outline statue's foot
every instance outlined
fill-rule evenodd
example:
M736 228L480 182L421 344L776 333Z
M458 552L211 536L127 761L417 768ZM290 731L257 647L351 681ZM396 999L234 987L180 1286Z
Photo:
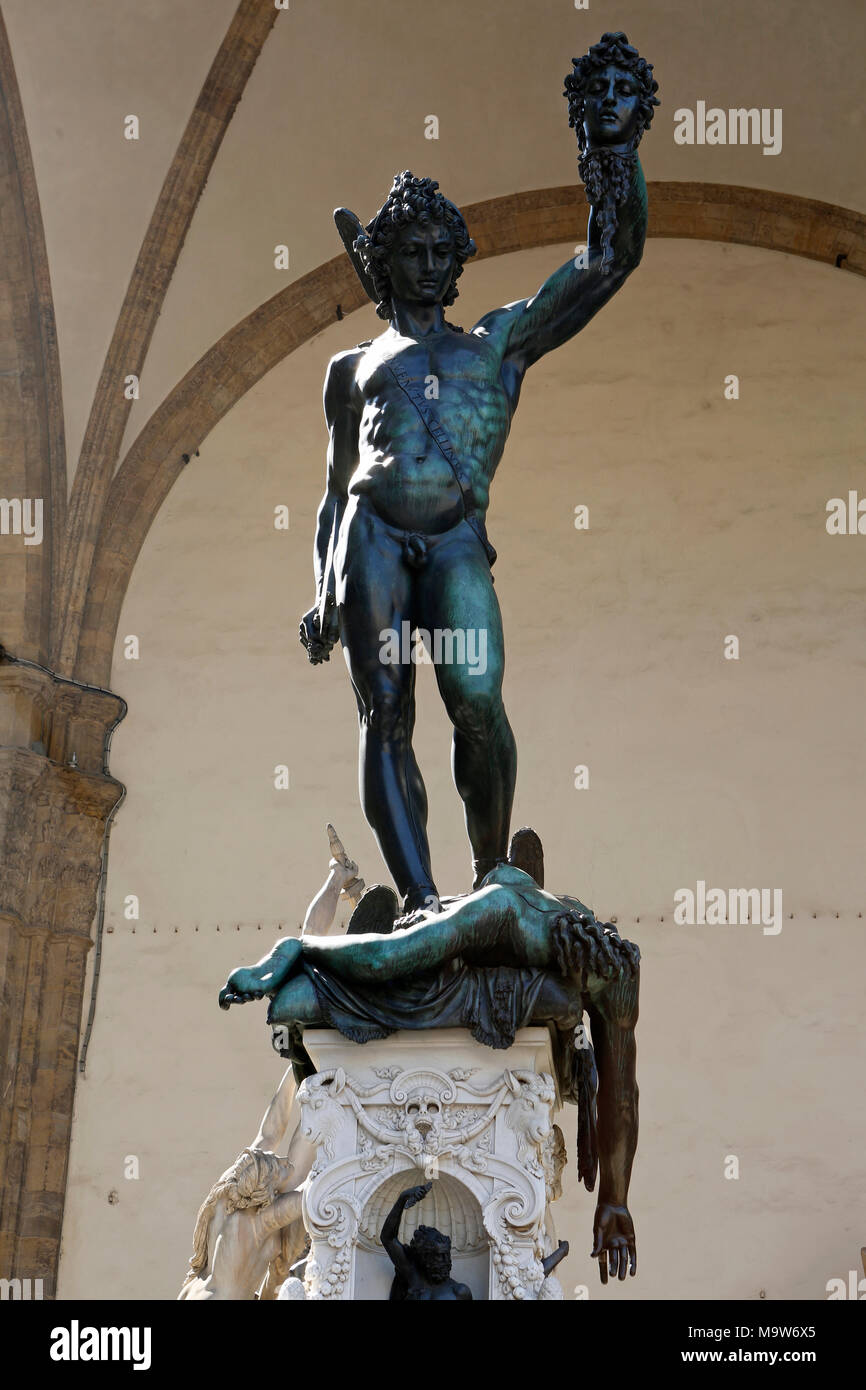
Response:
M288 978L302 951L301 943L293 938L280 941L266 959L251 967L241 967L231 972L225 985L219 994L219 1006L226 1011L232 1004L241 1004L275 994Z
M394 923L394 931L401 931L409 927L419 925L426 921L428 915L425 910L418 910L413 912L403 914L396 919Z
M230 974L226 983L219 995L220 1008L227 1009L233 1004L239 1004L262 998L264 994L264 986L255 968L239 968Z
M481 858L473 859L473 891L477 891L482 885L484 878L494 869L508 862L503 858L500 857L496 858Z
M441 912L442 908L438 893L434 886L429 884L413 885L406 893L403 903L403 916L417 912Z

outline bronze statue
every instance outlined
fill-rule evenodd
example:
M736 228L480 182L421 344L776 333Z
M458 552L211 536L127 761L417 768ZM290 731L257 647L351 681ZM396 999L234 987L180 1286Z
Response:
M393 655L392 636L418 627L434 635L436 680L453 728L453 769L473 854L474 887L505 858L516 773L516 748L502 700L504 657L502 622L490 572L496 556L484 526L490 491L528 367L578 333L621 286L641 260L646 230L646 189L636 150L657 103L651 69L622 34L605 34L567 78L570 123L576 125L590 204L586 258L567 261L530 297L490 311L468 333L445 321L466 261L476 250L462 215L431 180L404 171L395 177L389 197L366 228L344 208L334 215L361 281L388 326L377 338L334 356L328 367L323 400L329 435L325 494L319 509L314 554L316 601L300 623L300 635L313 665L327 659L337 639L343 642L360 720L360 781L363 808L407 911L439 906L426 834L426 792L413 750L415 660Z
M343 208L334 215L355 268L388 327L377 339L335 356L328 367L324 403L330 435L326 492L319 510L315 549L316 603L301 621L300 635L313 665L326 659L338 638L344 646L360 717L362 804L404 903L401 918L392 891L378 886L360 898L345 938L282 939L258 965L233 971L220 994L220 1007L269 996L268 1020L289 1036L283 1049L300 1077L314 1070L303 1046L303 1028L331 1026L359 1044L404 1029L461 1027L492 1048L509 1048L518 1029L536 1022L550 1026L560 1097L578 1107L578 1177L591 1192L600 1177L592 1246L602 1281L636 1272L635 1235L627 1200L638 1127L635 1027L638 1015L639 951L575 898L545 891L541 845L535 832L519 831L506 858L516 767L514 739L502 705L503 638L491 571L496 556L484 526L491 482L501 457L526 370L543 355L573 337L616 292L641 259L646 229L646 190L636 148L657 104L651 68L621 33L609 33L575 63L566 83L570 122L576 129L590 209L586 253L556 270L533 296L487 313L468 334L444 320L465 262L476 251L462 216L430 180L399 173L386 202L366 229ZM448 654L433 655L438 685L454 729L453 766L473 853L473 892L441 900L431 872L424 786L412 749L415 661L393 656L390 635L409 628L452 639ZM429 1227L407 1248L397 1239L402 1212L428 1189L404 1191L385 1223L381 1237L397 1269L394 1298L469 1298L469 1291L450 1279L450 1242ZM484 666L470 658L469 632L484 634ZM546 1276L567 1251L563 1243L541 1265Z
M432 1181L403 1191L383 1224L381 1235L382 1243L395 1268L395 1275L390 1294L390 1301L472 1301L472 1294L468 1287L451 1279L451 1239L434 1228L420 1225L416 1229L409 1245L402 1244L398 1237L400 1223L404 1210L423 1200L432 1187Z

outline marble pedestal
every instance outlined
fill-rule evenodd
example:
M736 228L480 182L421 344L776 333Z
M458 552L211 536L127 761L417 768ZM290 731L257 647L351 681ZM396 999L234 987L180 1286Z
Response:
M452 1238L452 1275L481 1300L562 1298L555 1276L544 1281L540 1260L557 1245L548 1204L558 1192L558 1171L563 1159L561 1136L552 1121L558 1104L548 1032L541 1027L520 1030L511 1049L499 1052L478 1043L465 1030L402 1031L383 1041L357 1046L333 1030L306 1030L303 1041L318 1071L300 1089L301 1123L317 1151L304 1199L304 1222L312 1241L305 1286L308 1299L388 1300L394 1270L378 1238L384 1220L401 1190L432 1179L432 1192L404 1215L399 1237L408 1244L416 1224L432 1225Z

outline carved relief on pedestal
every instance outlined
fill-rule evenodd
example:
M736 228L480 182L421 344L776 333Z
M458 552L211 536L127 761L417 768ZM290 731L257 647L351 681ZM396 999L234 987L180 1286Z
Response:
M404 1239L419 1225L431 1226L450 1236L456 1278L471 1286L474 1298L529 1300L557 1295L554 1286L541 1293L545 1278L541 1262L553 1237L548 1213L556 1088L552 1074L506 1064L518 1047L503 1056L484 1049L482 1065L449 1065L481 1050L469 1039L443 1041L442 1034L427 1034L437 1066L423 1061L416 1041L404 1063L397 1038L376 1046L377 1059L364 1066L365 1049L341 1039L337 1049L348 1064L323 1070L303 1083L298 1094L303 1135L317 1150L304 1198L304 1221L312 1243L305 1276L308 1299L387 1299L393 1271L379 1241L382 1224L401 1189L432 1180L432 1191L404 1215ZM379 1059L387 1050L395 1061L382 1066Z

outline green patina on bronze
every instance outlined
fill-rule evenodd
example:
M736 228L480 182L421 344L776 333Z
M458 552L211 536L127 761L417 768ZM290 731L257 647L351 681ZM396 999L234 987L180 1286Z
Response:
M580 162L591 206L585 251L554 271L533 295L487 312L467 333L446 321L444 312L458 297L458 281L475 247L462 215L431 179L400 172L385 203L366 227L345 208L334 216L361 282L389 326L376 338L332 358L323 393L329 440L325 493L319 509L314 551L315 603L300 622L300 637L314 666L327 659L337 640L342 644L358 706L362 806L406 909L431 905L438 897L426 831L427 797L412 745L415 710L415 663L384 657L384 635L407 627L465 636L463 653L434 662L438 688L453 728L453 770L472 850L474 887L506 854L517 767L516 745L503 705L504 638L491 570L496 554L485 529L491 484L500 463L527 372L542 356L573 339L622 286L641 260L647 224L646 188L636 149L657 103L651 69L621 34L608 34L576 63L566 82L570 121L579 132ZM472 634L484 636L484 664L467 659L466 647Z
M586 249L550 275L535 295L489 312L467 334L446 321L443 310L457 299L457 281L475 248L463 218L432 180L399 173L387 201L366 228L344 208L336 213L337 226L363 284L388 326L378 338L336 356L329 365L324 402L330 436L326 491L319 512L314 555L316 602L300 623L300 636L313 665L327 659L338 639L344 648L360 715L362 804L408 914L393 922L394 898L380 886L360 902L346 938L281 940L259 964L233 971L220 994L221 1008L269 996L269 1021L284 1031L299 1075L311 1067L303 1048L303 1028L331 1026L359 1044L404 1029L463 1027L491 1048L509 1048L520 1027L544 1023L551 1031L560 1095L578 1106L578 1174L590 1191L600 1176L593 1247L602 1280L636 1271L635 1237L627 1199L638 1128L635 1035L639 987L639 952L575 898L545 892L540 840L506 857L517 753L502 701L504 638L490 570L496 556L485 529L490 490L528 367L581 331L640 263L647 224L646 188L636 149L658 103L651 68L621 33L610 33L574 63L565 90L590 206ZM435 663L439 690L454 728L453 766L473 853L473 892L441 900L432 875L426 830L427 796L412 749L415 663L382 659L382 635L405 624L426 629L486 633L484 671L465 660ZM425 1280L406 1263L403 1281L428 1296ZM396 1206L387 1229L398 1253Z

